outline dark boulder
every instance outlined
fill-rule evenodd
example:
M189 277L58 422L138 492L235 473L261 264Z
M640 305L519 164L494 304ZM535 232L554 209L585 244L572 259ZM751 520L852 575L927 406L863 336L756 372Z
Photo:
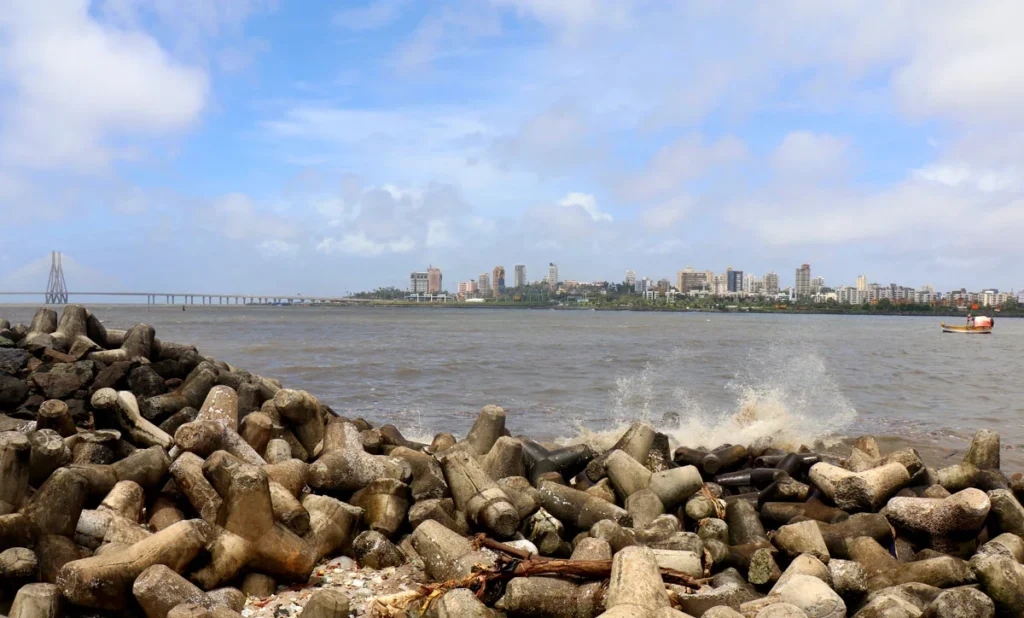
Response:
M14 375L23 369L31 356L27 351L21 349L0 347L0 373L5 373Z
M136 396L146 398L155 396L165 393L165 387L164 379L148 364L139 366L129 372L128 382L130 389Z
M115 361L98 372L90 389L90 395L103 388L112 388L116 390L124 390L127 386L127 377L133 365L132 361Z
M21 404L27 397L29 390L28 385L23 381L8 375L0 373L0 409L7 410L12 410Z
M90 383L95 373L95 364L91 361L81 361L74 363L60 363L52 366L49 371L33 373L30 380L43 394L48 399L62 399L70 396Z

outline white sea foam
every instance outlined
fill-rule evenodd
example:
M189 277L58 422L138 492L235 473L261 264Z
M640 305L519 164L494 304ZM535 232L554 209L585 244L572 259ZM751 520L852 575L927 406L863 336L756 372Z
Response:
M568 442L586 442L598 448L609 448L632 422L648 421L670 437L673 448L680 445L712 448L725 443L795 448L801 445L832 444L856 418L856 411L833 378L823 357L811 348L773 346L750 354L733 376L706 374L695 370L693 363L701 362L698 355L679 347L666 357L649 363L641 372L618 378L610 405L615 420L614 429L580 427L579 434ZM728 392L725 406L719 389Z

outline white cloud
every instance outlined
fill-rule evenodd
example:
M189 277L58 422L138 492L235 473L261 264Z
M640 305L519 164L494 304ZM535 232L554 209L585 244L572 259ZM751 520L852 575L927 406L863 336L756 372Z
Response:
M1012 167L997 169L976 168L968 164L960 164L940 163L924 167L915 171L915 175L919 178L951 187L969 187L985 193L991 193L1015 189L1021 189L1024 185L1024 176L1018 168Z
M692 200L686 196L681 196L645 209L641 214L640 221L647 229L657 231L671 228L686 219L692 206Z
M521 15L530 17L567 34L571 39L587 28L595 26L624 26L630 24L633 0L490 0L495 6L513 9Z
M740 161L747 156L747 149L743 142L737 138L730 136L724 137L710 144L706 144L699 136L690 135L681 138L658 150L643 170L629 176L621 184L621 192L626 199L638 201L667 197L680 189L685 183L706 173L716 167Z
M369 239L363 231L353 234L345 234L340 239L325 237L316 247L317 251L326 254L340 253L364 257L373 257L388 253L406 253L416 248L416 242L406 235L398 239L385 242L380 242Z
M680 252L688 247L687 243L680 239L665 239L667 240L658 241L645 247L644 252L650 255L668 255Z
M444 5L437 12L428 13L421 21L411 36L396 50L392 63L395 68L402 72L422 71L440 57L457 55L466 51L464 47L467 43L482 38L495 36L501 32L501 25L497 15L472 1L457 10Z
M787 134L772 156L772 163L775 169L784 175L814 178L833 175L843 171L845 164L845 156L850 144L848 139L826 134L818 134L805 131L796 131Z
M280 217L259 212L253 202L247 195L240 193L232 193L221 197L213 203L212 209L214 217L210 224L213 230L230 239L266 238L271 239L292 238L298 235L297 227L292 223Z
M428 248L437 248L455 246L455 240L451 231L449 222L444 220L431 220L428 224L425 245Z
M298 248L297 244L276 239L261 242L259 246L260 253L266 258L273 258L297 254Z
M25 0L7 2L0 18L0 80L10 85L0 99L9 120L0 134L0 156L19 165L37 168L69 167L83 170L104 166L113 159L134 155L123 139L135 135L164 135L185 129L195 124L208 98L208 78L202 70L180 64L170 57L153 38L141 31L116 29L100 24L90 14L85 0L57 0L41 3Z
M571 192L561 199L558 203L562 208L578 208L583 210L595 222L610 222L614 219L611 214L600 211L597 205L597 201L594 195L578 192Z
M374 0L363 6L343 9L336 12L333 18L333 23L340 27L355 31L375 30L388 25L395 21L401 14L404 8L409 4L408 0Z

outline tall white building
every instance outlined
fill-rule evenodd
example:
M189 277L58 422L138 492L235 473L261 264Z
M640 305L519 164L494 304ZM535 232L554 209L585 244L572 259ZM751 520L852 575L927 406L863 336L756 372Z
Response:
M636 280L636 273L633 269L628 269L625 273L625 279L624 281L627 286L635 286Z
M478 291L481 297L487 297L491 295L490 292L491 287L490 284L490 274L486 272L479 274L478 279Z
M715 275L712 280L712 294L717 295L726 295L728 292L728 278L726 274L722 274L720 275Z
M777 273L774 272L769 272L763 276L764 293L771 295L775 295L779 293L779 278Z
M743 289L746 294L751 294L756 292L757 285L757 277L752 274L744 274L744 282Z
M866 275L862 274L857 278L856 285L856 290L862 292L867 292L867 280Z
M803 264L800 268L796 269L796 276L794 290L795 298L804 298L812 295L811 276L810 264Z
M412 272L410 276L409 292L415 294L427 294L429 289L429 276L428 272L423 271L421 272Z
M559 280L558 275L558 266L554 263L549 263L548 284L549 288L553 290L557 289Z
M525 265L521 264L517 264L514 268L514 285L517 289L525 286L527 281L526 278L526 269Z

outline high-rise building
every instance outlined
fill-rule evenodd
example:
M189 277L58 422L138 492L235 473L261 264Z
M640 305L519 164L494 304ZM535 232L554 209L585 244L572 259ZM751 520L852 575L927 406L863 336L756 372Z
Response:
M493 270L493 275L492 279L493 283L493 295L496 297L503 295L505 292L506 287L505 282L505 270L503 266L496 266Z
M703 272L696 272L691 266L687 266L684 270L677 273L677 287L681 293L686 293L694 291L699 291L709 284L709 278L707 273Z
M777 274L773 272L769 272L763 276L764 289L765 293L771 295L775 295L779 293L779 278Z
M754 275L749 273L744 275L744 280L743 291L748 294L756 292L757 284L757 277Z
M631 269L626 270L624 283L628 286L635 286L636 278L636 272Z
M717 296L725 295L728 291L727 275L724 274L720 275L714 275L711 284L711 293Z
M553 291L557 289L558 285L558 266L554 263L549 263L548 283L549 289Z
M811 290L812 294L816 294L820 293L825 286L825 282L824 277L819 276L812 279L811 282Z
M458 286L458 294L464 298L467 298L475 295L478 289L477 281L472 280L460 282Z
M867 280L866 275L863 274L857 277L856 284L856 291L863 292L867 291Z
M525 287L527 283L526 274L526 269L525 265L521 264L517 264L514 268L514 283L516 288L520 288Z
M428 294L439 294L442 290L442 274L440 269L430 266L427 271L428 277Z
M478 279L478 292L481 297L486 297L491 295L489 273L484 272L479 274Z
M727 290L730 293L743 293L744 274L742 270L734 270L730 267L726 270Z
M803 264L800 268L796 269L796 274L794 290L796 298L802 298L811 296L812 292L811 283L811 270L809 264Z
M429 293L429 276L428 272L412 272L410 276L409 292L413 294Z
M653 287L653 282L651 281L646 276L635 281L634 287L637 294L644 294Z

